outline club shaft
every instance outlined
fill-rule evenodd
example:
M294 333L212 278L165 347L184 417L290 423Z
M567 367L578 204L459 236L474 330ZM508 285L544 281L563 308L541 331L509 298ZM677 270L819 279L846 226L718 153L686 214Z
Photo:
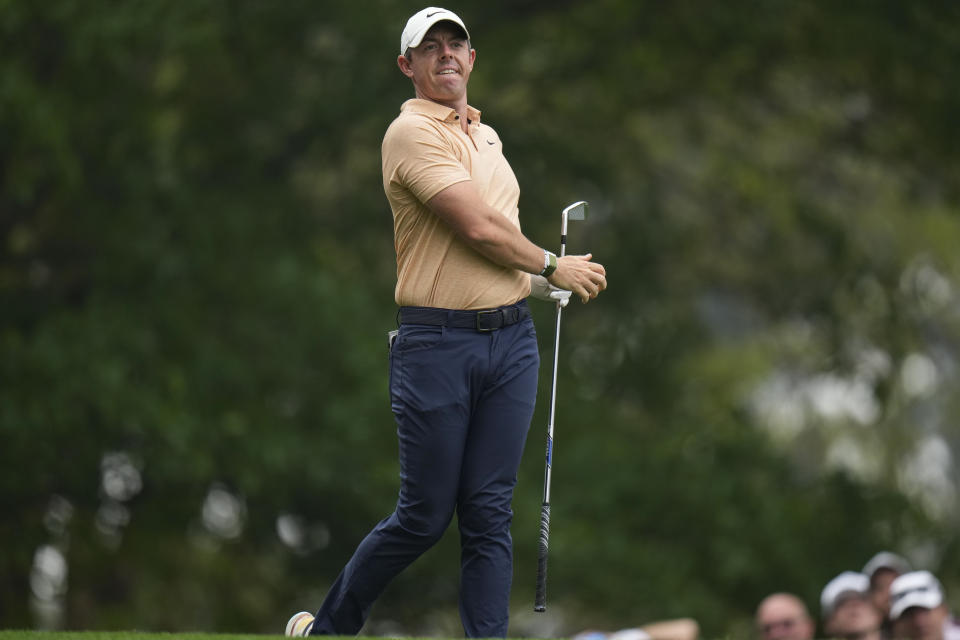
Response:
M560 331L563 306L558 302L556 306L556 314L550 403L547 433L547 442L543 497L540 526L540 531L538 551L538 564L534 611L543 613L546 609L546 582L549 541L550 506L552 463L558 371ZM565 256L565 227L562 236L560 256Z
M555 327L554 352L552 372L551 394L547 432L547 444L543 503L549 505L550 501L550 495L553 447L554 442L555 414L556 405L560 331L562 307L557 303Z

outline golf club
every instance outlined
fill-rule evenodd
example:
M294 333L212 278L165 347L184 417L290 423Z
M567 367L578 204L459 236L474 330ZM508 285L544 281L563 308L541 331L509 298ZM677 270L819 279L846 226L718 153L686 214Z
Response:
M543 613L546 609L546 580L549 539L550 509L550 490L554 433L556 395L561 313L563 306L558 300L556 307L556 315L551 397L548 423L544 488L540 526L537 580L536 586L534 611ZM565 250L568 220L585 220L588 205L587 201L577 201L562 210L560 258L565 255Z

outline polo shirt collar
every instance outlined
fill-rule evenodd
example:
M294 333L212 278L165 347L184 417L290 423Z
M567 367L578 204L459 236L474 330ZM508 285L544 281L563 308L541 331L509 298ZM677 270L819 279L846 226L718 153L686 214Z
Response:
M455 109L445 106L429 100L414 98L408 100L402 104L401 109L402 113L408 111L427 115L441 121L455 123L457 114ZM480 122L481 115L480 111L468 105L467 108L467 115L469 120L469 124L475 125Z

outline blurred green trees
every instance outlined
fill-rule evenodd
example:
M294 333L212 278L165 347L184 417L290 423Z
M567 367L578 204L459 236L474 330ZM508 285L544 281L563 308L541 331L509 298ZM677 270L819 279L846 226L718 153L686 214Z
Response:
M514 635L564 635L589 627L619 628L669 616L695 616L707 637L746 632L754 605L771 590L794 590L814 607L820 587L840 570L857 568L880 547L898 550L941 575L950 594L960 594L957 548L958 342L960 87L949 78L960 53L960 10L949 3L783 2L492 2L479 9L450 5L469 23L478 55L469 97L500 134L521 186L524 230L541 245L555 244L560 208L576 199L591 201L591 220L570 231L570 251L592 251L609 270L610 288L597 302L565 314L559 388L548 614L530 614L546 401L535 416L515 501ZM394 260L389 210L380 187L378 143L411 88L393 66L400 29L418 5L388 2L27 2L0 0L0 520L0 625L276 632L295 609L314 608L361 536L392 508L396 487L395 436L386 393L386 330L393 327ZM453 532L395 583L374 611L369 632L456 633L457 544ZM540 334L552 335L552 309L535 307Z

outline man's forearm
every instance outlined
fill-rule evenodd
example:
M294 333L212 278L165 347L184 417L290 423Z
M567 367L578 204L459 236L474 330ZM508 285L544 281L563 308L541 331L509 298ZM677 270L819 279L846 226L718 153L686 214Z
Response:
M428 207L441 218L470 246L495 263L538 275L544 269L544 250L533 243L523 235L521 231L499 212L482 201L471 182L462 182L446 188L427 202ZM562 289L571 291L585 302L606 288L605 270L602 265L591 263L592 256L588 254L584 256L568 256L558 259L556 269L549 277L550 284Z
M544 254L542 249L525 237L520 230L499 212L482 201L470 182L453 185L442 191L427 203L431 210L443 219L470 246L495 263L538 275L543 268Z
M536 245L523 235L522 232L501 215L490 209L493 213L489 224L486 228L470 237L464 237L465 241L473 248L492 261L498 264L524 271L528 273L538 274L543 270L544 262L544 250Z

